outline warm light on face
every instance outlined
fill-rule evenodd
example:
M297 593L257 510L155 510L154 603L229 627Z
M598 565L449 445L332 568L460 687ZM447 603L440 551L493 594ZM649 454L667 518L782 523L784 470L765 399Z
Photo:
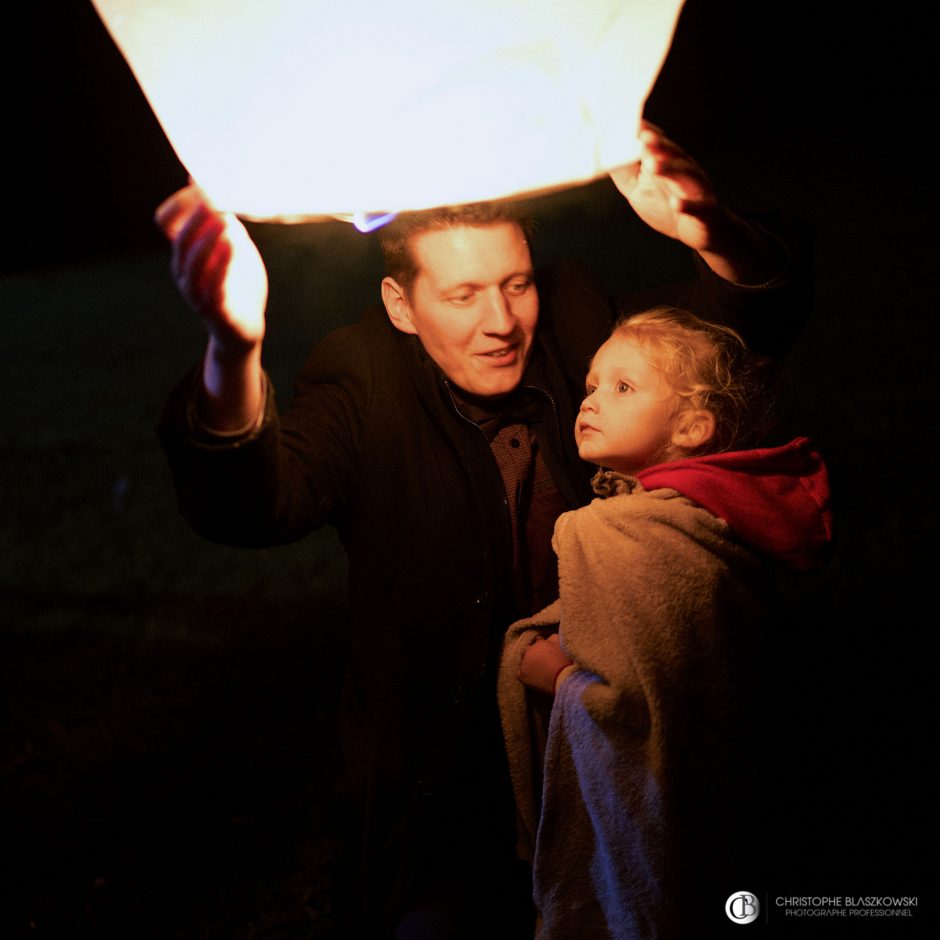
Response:
M131 67L183 164L217 207L251 217L287 220L320 216L392 212L490 199L588 180L637 157L635 135L644 102L669 47L682 0L541 0L412 0L404 7L379 0L269 0L92 0Z
M417 235L412 246L419 272L404 304L405 314L399 328L417 334L426 351L450 381L466 392L487 397L505 394L518 387L530 354L538 317L538 302L528 245L518 225L506 222L493 225L449 228Z
M672 438L681 404L681 399L660 371L652 365L646 352L632 339L615 334L602 345L594 357L586 381L586 393L575 426L575 436L582 459L629 475L672 457Z

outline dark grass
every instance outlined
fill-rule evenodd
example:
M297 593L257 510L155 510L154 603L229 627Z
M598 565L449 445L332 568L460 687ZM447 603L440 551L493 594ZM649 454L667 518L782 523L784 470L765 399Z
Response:
M208 545L189 532L177 515L169 476L153 432L165 390L198 355L201 334L173 294L163 254L127 257L17 276L3 282L4 319L13 327L3 347L2 386L9 406L3 427L0 634L3 859L0 936L99 937L330 936L339 928L333 889L339 862L333 819L338 762L332 717L342 656L345 561L330 530L283 549L248 552Z
M207 544L189 532L176 513L169 477L152 431L167 390L198 356L203 336L170 285L162 250L10 275L2 283L0 470L0 748L3 876L0 937L189 938L339 937L350 913L341 830L341 788L334 717L343 647L345 561L329 530L284 548L254 553ZM873 161L844 162L845 140L757 146L730 164L722 148L699 152L724 192L741 205L786 204L816 222L820 296L815 316L789 359L782 433L805 433L817 440L833 471L839 538L833 564L818 576L789 585L776 652L792 672L780 693L792 701L792 719L767 730L785 774L767 841L775 892L916 893L922 885L921 857L928 847L931 656L937 463L934 317L929 290L934 247L910 211L922 190L915 178L889 172L872 189ZM333 223L289 229L253 227L271 270L272 296L267 362L283 405L290 399L290 381L312 342L377 298L378 261L373 241ZM680 270L685 260L663 240L645 233L605 183L540 203L539 257L574 255L593 262L607 283L653 283Z

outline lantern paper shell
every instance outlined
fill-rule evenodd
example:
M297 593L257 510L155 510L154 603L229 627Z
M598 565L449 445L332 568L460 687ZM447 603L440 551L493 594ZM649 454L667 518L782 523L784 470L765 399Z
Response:
M185 167L218 207L255 219L279 220L398 211L531 193L590 180L637 157L636 131L644 103L668 50L682 0L411 0L399 4L362 0L92 0Z

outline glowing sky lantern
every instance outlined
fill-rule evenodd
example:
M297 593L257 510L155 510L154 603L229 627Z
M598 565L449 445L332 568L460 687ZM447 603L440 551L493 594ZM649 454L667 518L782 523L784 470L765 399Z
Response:
M636 157L636 131L644 102L667 53L682 0L386 0L93 0L98 12L128 62L184 166L218 207L255 219L281 220L397 211L529 193L590 180Z

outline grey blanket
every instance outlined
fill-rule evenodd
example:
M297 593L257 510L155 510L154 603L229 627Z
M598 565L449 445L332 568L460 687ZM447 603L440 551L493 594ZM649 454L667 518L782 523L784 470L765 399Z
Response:
M540 938L673 938L681 932L673 903L688 872L706 865L717 848L698 823L722 812L736 739L735 725L741 700L738 679L746 668L754 627L760 618L759 561L731 537L726 523L668 488L647 492L630 477L617 480L615 494L558 519L553 543L559 560L560 599L535 617L513 624L506 637L498 690L505 739L517 805L520 856L533 860ZM547 696L526 690L516 678L521 658L530 642L559 628L563 647L579 668L560 686L552 708ZM546 737L545 715L552 709Z

